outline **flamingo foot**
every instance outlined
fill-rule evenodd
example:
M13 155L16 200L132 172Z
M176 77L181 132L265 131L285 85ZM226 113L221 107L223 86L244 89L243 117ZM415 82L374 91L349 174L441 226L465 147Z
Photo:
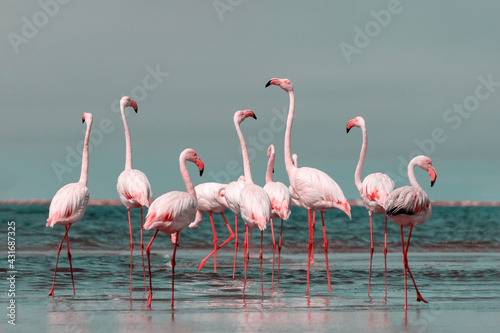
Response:
M153 295L151 290L150 290L148 295L147 304L148 309L152 309L151 308L152 295Z
M429 302L425 300L420 293L417 293L417 302L422 302L427 303Z

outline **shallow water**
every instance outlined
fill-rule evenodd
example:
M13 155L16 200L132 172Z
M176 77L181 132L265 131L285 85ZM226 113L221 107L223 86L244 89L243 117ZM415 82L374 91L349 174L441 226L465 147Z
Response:
M167 235L159 234L153 244L151 253L153 296L151 309L147 308L138 236L139 214L136 210L132 216L136 229L132 296L129 298L129 240L125 209L121 207L89 207L83 220L74 225L69 232L75 282L76 296L72 294L69 266L65 246L61 252L54 297L46 297L51 285L57 248L63 234L63 227L45 228L48 206L28 206L4 205L0 209L6 236L6 221L16 221L16 327L9 326L7 315L1 322L2 328L58 332L144 331L148 332L165 331L193 332L204 331L230 332L283 331L329 331L422 332L461 331L490 332L499 325L500 297L500 209L496 207L434 207L432 218L425 224L414 228L409 253L409 263L421 293L430 303L416 303L412 281L408 279L408 311L404 310L404 287L399 228L390 221L388 225L388 296L385 300L383 241L383 217L375 216L375 249L370 300L367 294L369 234L367 214L363 207L352 207L353 221L334 211L325 214L329 246L329 259L333 292L328 292L321 225L317 218L315 238L315 262L312 266L310 294L306 296L307 246L304 228L306 215L302 210L294 210L291 219L285 222L279 288L276 277L272 286L272 251L270 231L265 231L263 269L264 293L262 297L258 251L260 233L254 232L245 299L242 298L243 276L242 238L243 226L238 227L240 243L236 276L232 279L234 241L221 249L217 256L217 273L213 272L213 259L198 273L199 261L214 248L211 227L207 215L199 229L181 232L175 267L175 307L171 310L171 257L173 247ZM215 222L220 243L228 237L228 232L218 215ZM2 299L6 307L11 298L3 292ZM234 226L233 213L227 213L228 222ZM5 277L9 271L6 263L1 269ZM145 243L149 241L152 231L145 233ZM5 236L0 245L6 249ZM279 226L275 226L276 238L279 233Z

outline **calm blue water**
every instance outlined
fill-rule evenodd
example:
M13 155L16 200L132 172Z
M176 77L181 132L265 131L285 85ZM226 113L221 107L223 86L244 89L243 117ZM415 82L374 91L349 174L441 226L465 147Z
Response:
M301 329L322 331L333 325L345 331L402 331L440 331L446 322L463 328L472 327L459 324L462 313L479 310L494 314L481 319L482 328L493 328L500 324L497 314L500 309L500 207L433 207L433 215L427 223L414 228L409 253L409 262L420 290L429 303L417 303L409 280L409 312L403 311L404 291L399 227L388 221L388 298L384 301L383 217L375 216L374 230L375 248L371 301L367 296L369 233L368 215L363 207L352 207L352 221L338 211L325 212L333 293L327 291L321 222L317 215L315 239L315 263L312 267L310 296L305 295L307 260L307 215L305 210L294 208L290 219L284 223L280 286L271 285L272 252L270 226L264 235L264 298L261 297L258 253L260 232L255 231L249 267L246 298L242 299L243 274L242 239L244 229L241 219L238 230L240 245L236 278L232 280L233 241L218 252L217 274L213 272L213 260L209 260L199 273L197 268L201 259L213 249L212 228L207 214L198 230L182 230L176 259L175 310L170 310L170 258L173 247L167 234L159 234L152 247L152 265L154 296L151 310L147 310L139 246L139 210L134 210L132 215L135 241L133 287L133 296L129 298L129 238L126 208L119 206L89 206L83 219L72 227L69 233L77 296L72 295L69 267L65 246L61 252L54 298L46 297L51 285L57 249L64 232L64 227L45 228L48 206L0 205L2 232L0 247L4 249L5 259L0 268L5 277L9 271L7 260L7 222L15 220L16 258L16 327L38 327L42 331L134 331L139 328L148 331L167 329L174 331L245 331ZM214 219L220 243L230 235L218 214ZM8 283L4 283L2 293L3 309L9 304ZM226 217L234 230L234 215L228 211ZM153 232L145 230L145 243L149 242ZM4 315L0 326L10 328ZM279 222L275 226L276 240L279 234Z

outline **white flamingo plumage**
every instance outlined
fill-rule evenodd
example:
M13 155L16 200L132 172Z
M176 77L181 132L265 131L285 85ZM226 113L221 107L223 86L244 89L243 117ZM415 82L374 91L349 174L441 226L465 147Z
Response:
M431 182L431 186L433 186L437 177L437 173L432 165L431 159L426 156L420 155L413 158L408 165L408 176L411 186L405 186L395 189L387 198L385 204L385 212L392 220L396 225L400 226L404 271L405 301L405 309L408 309L407 296L407 270L412 280L417 294L417 301L427 302L421 295L418 289L408 264L407 256L412 230L415 225L419 225L424 223L430 218L431 214L432 206L427 194L421 187L417 181L414 172L414 167L417 166L428 172ZM403 229L406 225L410 227L408 235L407 242L405 248Z
M71 275L73 294L75 294L75 290L72 265L69 241L69 230L73 223L80 221L86 210L89 198L89 191L87 187L89 159L89 140L93 118L91 113L84 113L82 116L82 122L85 122L87 126L84 142L82 157L82 162L80 178L78 182L67 184L58 190L51 201L46 226L53 227L57 224L65 225L65 233L58 247L56 262L52 286L48 296L54 296L54 291L55 281L59 256L64 240L66 239L67 249Z
M153 294L152 289L152 282L150 258L150 254L151 246L158 232L161 231L167 234L175 234L175 240L173 253L171 261L172 270L171 307L174 308L174 279L175 257L178 241L180 231L188 226L193 220L196 214L197 208L197 199L195 190L187 169L186 160L196 164L200 173L200 177L203 174L204 164L193 149L187 148L180 154L179 161L181 174L186 186L187 192L177 191L168 192L155 199L149 208L144 227L145 230L156 229L146 249L148 265L150 287L147 304L150 309Z
M236 112L233 119L235 126L241 145L244 168L245 184L244 188L241 190L239 202L240 206L240 213L242 218L245 223L245 239L244 243L245 273L243 291L243 297L245 297L245 292L249 257L248 238L248 228L259 228L261 231L260 256L261 283L262 297L263 295L262 250L263 230L265 230L271 214L271 205L269 197L266 191L261 187L253 183L246 144L240 128L240 123L245 119L249 117L257 119L252 110L245 110Z
M368 286L368 297L370 297L371 278L372 270L372 262L374 250L373 235L373 214L383 214L385 218L384 247L385 277L385 299L387 299L387 216L385 213L384 205L387 197L394 189L394 182L388 175L379 172L369 174L361 181L362 168L366 157L368 141L365 120L360 116L350 119L346 127L347 134L354 127L360 128L362 132L362 145L358 162L355 173L355 184L360 194L360 197L365 207L368 211L370 223L370 238L371 242L370 253L370 260Z
M224 212L229 207L224 196L224 191L227 185L213 182L199 184L195 188L198 202L197 209L197 213L194 221L189 226L190 229L198 228L202 220L203 212L208 212L209 214L213 232L213 236L214 250L201 261L198 269L201 270L208 259L214 254L214 273L217 273L217 251L234 238L234 234L225 217ZM217 237L213 217L213 213L220 213L229 231L230 235L219 247L217 243Z
M268 148L267 152L268 162L266 173L266 183L263 189L268 193L271 203L271 213L270 222L272 234L273 248L272 287L274 280L274 270L275 250L276 246L275 241L273 223L273 217L281 219L280 233L278 245L278 261L277 280L277 284L279 287L280 256L282 240L283 220L287 220L289 217L291 212L290 208L291 204L291 197L290 192L287 186L281 182L277 182L273 181L275 154L275 147L271 144Z
M329 290L331 293L331 288L330 275L328 261L328 244L324 222L323 210L339 209L351 217L350 207L340 187L332 178L322 171L314 168L304 167L299 168L294 165L291 156L291 130L293 122L294 112L294 98L293 85L289 79L285 79L273 78L267 82L266 87L272 85L276 85L282 88L289 96L290 102L285 135L284 151L285 157L285 165L289 177L290 185L289 189L292 197L299 202L301 207L308 209L309 231L308 258L307 285L306 293L309 293L309 284L311 257L313 252L314 227L314 222L311 216L312 211L320 210L322 220L325 256L327 275Z
M142 264L145 290L147 290L146 281L144 259L143 232L143 206L149 207L151 197L152 193L150 184L145 174L139 170L132 168L132 159L131 138L125 114L125 107L132 107L136 113L138 109L136 102L128 96L123 96L120 101L120 107L124 128L126 144L126 151L125 168L123 172L119 175L116 186L119 197L122 203L127 209L129 223L130 243L130 296L132 293L132 279L133 257L133 239L131 221L130 209L135 208L140 208L141 220L140 233L141 240L140 245L142 260Z

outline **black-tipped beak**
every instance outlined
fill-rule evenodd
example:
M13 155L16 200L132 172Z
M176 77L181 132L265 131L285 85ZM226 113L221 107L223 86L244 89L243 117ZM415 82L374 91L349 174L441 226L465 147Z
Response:
M346 127L346 133L349 133L350 129L351 128Z
M204 169L205 168L202 169L199 171L200 177L203 175Z
M267 87L271 85L271 80L270 80L266 83L265 87Z
M435 183L435 180L437 179L435 179L431 181L431 186L432 188Z
M85 118L82 118L82 123L85 123Z
M134 110L136 114L138 112L138 108L136 108Z
M257 119L257 117L254 113L253 118L256 119Z

